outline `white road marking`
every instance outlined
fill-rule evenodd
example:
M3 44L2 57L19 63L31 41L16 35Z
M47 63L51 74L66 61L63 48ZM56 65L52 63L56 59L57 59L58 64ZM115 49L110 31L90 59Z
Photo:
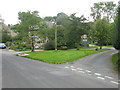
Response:
M76 69L72 69L70 70L76 71Z
M113 78L109 76L105 76L106 78L113 79Z
M110 82L115 84L119 84L119 83L114 81L110 81Z
M100 76L102 75L98 73L94 73L95 75Z
M86 73L83 71L79 71L77 72Z
M90 73L92 71L87 70L85 71Z
M71 68L67 66L66 66L65 68Z
M82 70L84 69L78 68L76 69Z
M75 66L71 66L69 67L73 67Z
M96 77L103 80L105 80L105 78L101 77Z

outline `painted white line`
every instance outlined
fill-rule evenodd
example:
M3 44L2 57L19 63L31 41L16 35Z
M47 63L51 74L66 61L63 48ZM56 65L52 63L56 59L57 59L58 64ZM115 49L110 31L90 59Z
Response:
M79 71L77 72L86 73L83 71Z
M105 78L101 77L96 77L99 79L105 80Z
M76 69L82 70L84 69L78 68Z
M98 73L94 73L95 75L100 76L102 75Z
M76 71L76 69L72 69L70 70Z
M67 67L64 68L71 68L69 67L65 66Z
M75 66L71 66L69 67L73 67Z
M106 78L113 79L113 78L109 76L105 76Z
M119 84L119 83L114 81L110 81L110 82L115 84Z
M91 73L91 71L87 70L85 71Z

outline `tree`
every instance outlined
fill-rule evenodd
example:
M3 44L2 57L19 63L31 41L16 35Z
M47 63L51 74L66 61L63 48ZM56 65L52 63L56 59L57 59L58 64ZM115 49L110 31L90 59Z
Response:
M100 3L94 3L94 5L95 6L91 7L91 11L92 13L90 14L93 18L95 22L96 20L101 18L102 9L103 3L99 2Z
M64 26L58 25L56 29L57 29L57 42L58 44L56 45L60 46L64 46L66 44L65 37L65 30Z
M69 22L69 16L62 12L60 13L58 13L57 16L57 25L61 25L65 27Z
M75 13L71 15L70 18L70 22L67 34L67 42L70 47L76 47L74 46L79 47L80 42L81 38L81 35L85 34L84 23L84 21L87 19L83 17L85 16L77 17L75 15Z
M46 21L53 21L55 19L51 16L48 16L43 19Z
M116 10L115 11L116 4L114 4L111 0L110 2L106 2L102 3L105 5L101 8L103 9L104 17L106 17L108 21L109 21L113 20L114 16L115 18Z
M37 35L37 32L32 31L36 29L36 27L39 27L40 26L40 22L43 20L39 17L38 13L40 12L36 11L32 11L34 12L29 11L27 12L19 12L18 14L19 24L16 24L13 28L17 29L14 31L18 32L18 37L22 39L21 40L29 44L31 41L32 45L32 50L34 50L34 47L33 40L32 36ZM32 41L31 39L32 37Z
M98 42L98 44L102 49L102 45L107 43L108 42L109 32L109 28L110 30L109 26L109 22L105 19L107 18L102 18L104 19L98 19L93 25L90 31L90 34L92 35L90 35L94 41Z
M114 47L118 50L120 50L120 2L119 4L117 12L117 15L115 23L116 26L114 39L113 44Z
M12 38L9 34L8 36L8 32L5 30L1 30L0 34L1 33L2 33L1 37L2 41L2 43L6 43L7 41L11 41L11 37Z
M45 17L44 20L46 21L50 21L51 23L54 22L53 27L49 28L47 27L46 29L42 30L44 35L46 35L47 38L48 36L49 40L54 40L55 38L55 31L57 28L57 42L58 46L65 45L67 40L66 41L67 35L66 37L67 32L65 32L69 30L68 29L70 23L69 16L62 12L60 13L58 13L57 16L50 17L49 15L49 17Z
M109 2L102 2L94 3L94 5L95 6L91 7L91 13L92 11L91 15L93 18L95 22L97 19L100 19L104 17L107 18L108 21L112 21L115 16L116 12L115 10L116 4L115 4L111 1Z

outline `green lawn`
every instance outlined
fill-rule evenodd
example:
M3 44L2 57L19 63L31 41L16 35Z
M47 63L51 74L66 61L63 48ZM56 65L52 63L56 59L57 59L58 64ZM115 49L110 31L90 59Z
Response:
M58 64L68 62L74 61L83 57L96 53L101 52L109 49L102 49L97 51L93 50L60 50L56 51L52 50L48 51L41 51L27 52L24 54L30 54L26 56L22 56L25 57L33 59L38 60L39 60L44 62Z
M95 45L97 46L93 46L85 47L80 47L80 49L85 49L94 48L101 47L99 46ZM104 47L112 47L112 45L108 45L106 46L101 46Z
M95 48L100 47L98 46L90 46L88 47L80 47L80 49L84 49Z
M105 47L114 47L111 45L105 45L107 46L102 46Z
M115 70L117 70L118 71L118 62L117 64L118 60L118 52L116 55L115 53L112 57L112 62L115 68ZM119 71L120 72L120 69Z

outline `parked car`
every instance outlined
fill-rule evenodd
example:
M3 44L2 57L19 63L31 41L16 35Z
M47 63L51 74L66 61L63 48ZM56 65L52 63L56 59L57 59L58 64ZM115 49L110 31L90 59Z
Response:
M0 49L5 49L6 47L7 46L3 43L0 43Z

